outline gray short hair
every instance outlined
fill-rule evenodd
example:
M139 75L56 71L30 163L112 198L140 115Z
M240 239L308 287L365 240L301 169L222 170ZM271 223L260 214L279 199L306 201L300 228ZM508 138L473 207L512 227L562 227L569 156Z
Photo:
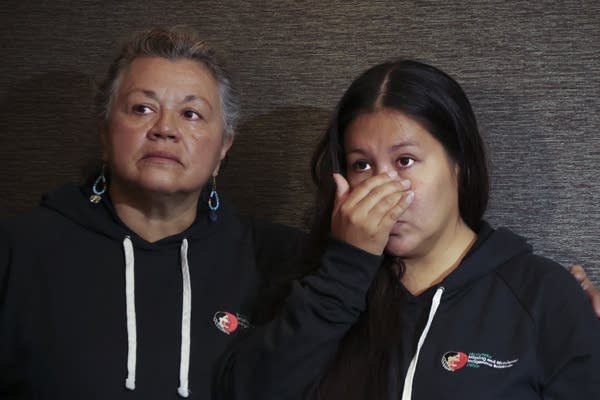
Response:
M123 43L117 56L110 66L105 79L99 84L95 104L97 117L102 121L108 121L112 101L125 70L138 57L159 57L171 60L185 59L195 61L207 68L211 73L218 84L225 134L233 137L240 112L240 102L239 95L232 83L230 75L218 58L213 48L201 39L194 30L184 27L174 27L170 28L155 28L134 33Z

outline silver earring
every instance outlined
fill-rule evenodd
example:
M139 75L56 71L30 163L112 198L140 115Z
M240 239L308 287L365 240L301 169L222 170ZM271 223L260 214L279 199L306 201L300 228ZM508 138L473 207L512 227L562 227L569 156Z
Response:
M105 164L103 164L100 174L94 182L92 189L93 194L90 197L90 202L95 204L101 202L102 196L105 192L107 187L107 183L105 175Z

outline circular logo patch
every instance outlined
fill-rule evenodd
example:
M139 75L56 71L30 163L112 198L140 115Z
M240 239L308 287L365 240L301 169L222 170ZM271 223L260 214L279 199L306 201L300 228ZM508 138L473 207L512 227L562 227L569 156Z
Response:
M467 364L468 360L468 355L463 352L457 352L446 352L443 356L441 361L442 365L445 369L449 371L454 372L463 368Z
M234 315L228 312L219 311L214 314L213 320L217 328L224 333L228 335L233 332L238 328L238 318Z

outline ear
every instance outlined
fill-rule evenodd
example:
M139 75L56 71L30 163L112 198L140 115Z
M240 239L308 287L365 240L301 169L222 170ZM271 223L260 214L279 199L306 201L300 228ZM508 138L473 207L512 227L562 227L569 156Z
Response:
M221 146L219 158L219 162L215 168L212 174L213 178L217 176L219 172L221 164L221 162L225 157L227 154L233 143L234 139L233 135L225 134L223 137L222 145Z

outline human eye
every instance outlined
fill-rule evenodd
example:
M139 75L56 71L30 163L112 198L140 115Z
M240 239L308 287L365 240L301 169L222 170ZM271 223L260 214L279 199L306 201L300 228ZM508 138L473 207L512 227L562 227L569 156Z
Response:
M398 166L401 168L407 168L411 167L414 163L415 162L414 158L407 156L402 156L404 157L400 157L397 161Z
M148 114L152 112L153 110L148 106L144 104L136 104L132 106L132 111L137 114Z
M364 160L357 160L352 163L353 170L358 172L367 171L371 169L371 166L368 161Z
M186 110L182 113L184 117L185 118L192 121L202 120L202 116L197 112L193 110Z

